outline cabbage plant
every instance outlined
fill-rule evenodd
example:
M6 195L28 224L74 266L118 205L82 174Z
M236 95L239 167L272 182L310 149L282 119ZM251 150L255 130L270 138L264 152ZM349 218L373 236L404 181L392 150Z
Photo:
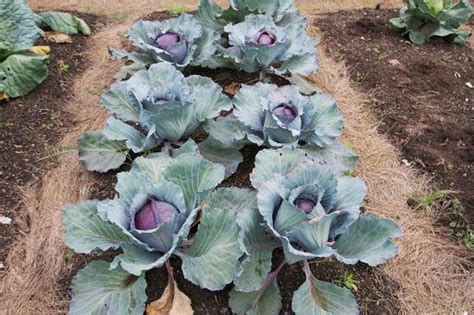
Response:
M391 26L409 36L410 39L413 43L421 45L430 40L433 36L446 38L448 40L459 44L464 42L466 38L470 36L470 32L457 30L460 26L468 21L472 14L472 6L469 0L461 0L453 5L452 0L404 0L407 6L401 9L399 18L394 18L390 20Z
M210 290L220 290L233 281L239 271L242 252L238 237L239 231L233 211L229 211L229 207L236 208L244 207L229 200L229 195L238 198L239 194L228 189L214 189L224 178L224 167L206 160L195 152L183 152L173 158L161 156L136 158L129 172L118 173L115 198L100 201L92 200L66 206L64 220L66 245L78 253L88 254L114 249L119 251L112 262L94 260L78 273L72 281L72 299L69 314L143 314L146 298L145 272L165 265L169 268L169 260L172 255L181 258L184 277L202 288ZM197 225L197 232L189 234L193 225Z
M227 67L252 73L257 72L273 72L280 75L309 75L318 69L316 54L316 41L308 36L305 31L305 24L291 24L284 26L278 26L269 15L257 15L251 14L246 16L243 22L235 24L229 24L224 27L225 38L218 48L209 66L214 67Z
M203 25L196 19L192 16L188 14L183 14L178 17L161 21L140 21L131 26L127 34L128 38L137 51L129 52L118 50L112 50L112 54L116 57L122 58L126 58L134 64L124 67L122 73L132 72L137 69L142 69L156 63L165 61L171 63L181 70L189 65L205 65L217 49L216 43L220 36L217 32Z
M250 14L261 14L270 16L275 23L280 26L286 26L292 24L300 24L305 25L306 20L298 11L291 0L265 0L261 1L249 0L230 0L228 8L224 9L215 4L213 0L200 0L198 18L201 22L221 33L224 33L224 27L228 24L236 24L244 21L245 17Z
M234 281L235 286L230 295L230 305L234 313L243 314L278 314L282 306L280 294L276 278L283 265L301 263L307 280L294 292L292 304L293 311L297 314L359 314L356 301L350 290L317 279L309 267L309 261L325 257L331 257L350 265L362 262L372 266L380 265L396 254L398 250L392 240L401 234L400 228L392 221L369 214L361 214L360 210L366 194L366 188L363 182L358 178L336 175L307 156L304 151L285 148L276 150L263 150L256 157L255 168L251 176L252 185L257 189L257 206L240 213L237 220L241 229L240 238L245 247L245 255L242 259L243 270ZM272 273L272 252L277 247L283 247L284 260Z
M48 46L33 47L43 32L40 27L45 24L55 31L68 34L76 34L80 32L85 35L90 35L90 30L87 24L83 20L68 13L54 12L45 12L38 14L34 13L28 6L25 0L2 0L0 3L0 100L4 98L14 98L26 95L47 78L48 74L48 54L50 50Z
M150 153L163 145L165 149L180 147L183 143L183 138L190 136L208 119L217 117L221 111L232 109L232 104L229 98L222 93L222 88L208 78L195 75L186 77L169 63L164 62L152 65L148 70L137 71L129 80L115 83L102 99L102 105L114 116L109 118L104 129L100 131L89 131L82 135L79 141L79 156L89 170L103 172L120 167L132 153L140 155Z
M305 96L301 94L296 86L287 86L279 87L273 84L258 83L251 86L245 85L237 92L233 100L234 110L230 116L213 121L208 121L205 127L213 141L218 142L221 147L228 148L235 147L239 149L248 144L253 144L270 148L291 147L301 147L308 153L335 172L340 173L351 170L356 162L356 155L350 150L335 140L342 133L343 125L343 118L337 107L335 100L327 94L316 94L312 96Z

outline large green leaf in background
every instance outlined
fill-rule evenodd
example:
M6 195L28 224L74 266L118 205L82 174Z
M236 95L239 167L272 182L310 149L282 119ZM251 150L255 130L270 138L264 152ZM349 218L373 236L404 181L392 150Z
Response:
M8 49L12 51L28 48L33 46L42 33L42 30L37 25L39 18L28 6L25 0L2 0L0 3L0 47Z
M13 98L23 96L27 94L31 91L38 85L45 80L48 75L48 68L47 64L49 56L43 55L37 55L30 51L26 50L24 51L17 52L9 56L2 62L0 62L0 91Z
M80 33L84 35L90 35L91 31L89 27L85 21L75 16L68 13L50 11L52 12L44 12L39 14L42 21L50 27L53 31L62 33L70 35L74 35Z

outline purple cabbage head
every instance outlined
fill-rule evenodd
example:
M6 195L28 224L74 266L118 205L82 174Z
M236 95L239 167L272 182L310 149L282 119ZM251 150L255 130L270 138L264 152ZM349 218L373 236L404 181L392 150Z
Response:
M168 103L170 100L168 98L164 97L157 97L153 99L153 103L156 105L162 105Z
M294 205L298 208L303 212L307 214L311 213L316 204L315 202L309 199L304 198L300 198L295 200Z
M188 50L188 45L186 41L177 33L172 31L168 31L168 32L161 34L156 37L155 42L156 46L166 52L170 55L174 62L178 63L182 63L186 57Z
M286 104L282 104L274 108L272 112L276 115L281 122L286 125L290 123L296 118L298 114L297 111L294 106L293 106Z
M263 30L259 32L257 36L256 41L259 45L265 46L269 46L274 44L276 40L276 37L268 31Z
M156 228L163 223L172 220L177 213L178 215L178 211L172 204L165 202L159 201L151 197L146 204L136 213L134 220L136 229L144 231L151 230Z
M174 32L169 31L163 34L157 36L155 40L157 47L161 49L166 51L172 46L180 42L181 38L180 35Z

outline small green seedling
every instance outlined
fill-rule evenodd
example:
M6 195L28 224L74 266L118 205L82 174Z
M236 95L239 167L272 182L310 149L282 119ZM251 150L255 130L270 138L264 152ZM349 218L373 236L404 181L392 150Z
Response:
M354 177L353 170L349 170L349 171L344 172L344 176Z
M464 244L467 250L472 251L474 251L474 231L470 230L469 230L464 238Z
M63 72L68 72L70 69L70 65L66 63L62 63L61 65L60 63L60 70Z
M414 208L415 211L418 211L431 212L435 203L443 198L448 196L452 196L453 198L458 199L452 195L456 193L457 192L450 190L439 190L433 192L426 196L420 197L416 197L410 198L417 204Z
M178 15L187 12L187 8L183 6L172 4L168 6L166 10L169 14L174 15Z
M73 258L75 256L75 252L73 250L69 249L68 248L64 254L63 258L65 262L70 262Z
M336 280L335 282L341 285L343 285L349 289L356 291L358 290L356 284L360 283L360 281L356 280L351 272L345 271L340 280Z

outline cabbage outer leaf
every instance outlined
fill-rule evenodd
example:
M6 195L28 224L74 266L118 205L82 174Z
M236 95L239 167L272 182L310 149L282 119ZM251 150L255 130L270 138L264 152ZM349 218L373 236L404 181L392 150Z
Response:
M128 91L127 86L127 82L117 82L112 85L109 91L105 93L102 97L101 103L103 107L113 114L118 118L126 122L133 122L137 123L140 121L140 117L141 105L133 94Z
M224 166L210 162L204 159L200 155L194 154L183 154L178 157L170 161L163 173L165 179L180 186L183 192L187 208L192 209L197 208L210 191L223 181L225 176L225 170Z
M1 48L13 51L32 47L43 32L37 25L38 17L28 6L26 0L2 0L0 3L0 42Z
M298 165L306 161L312 161L321 164L318 159L313 159L312 156L303 150L299 149L283 148L274 150L266 149L261 151L257 154L255 162L255 167L250 177L253 187L259 189L263 182L270 180L276 174L284 176Z
M103 133L109 140L116 141L125 141L127 148L131 149L134 153L138 153L155 148L159 145L159 141L154 136L154 128L150 129L150 130L146 136L131 126L114 117L110 117L107 121Z
M271 270L271 262L273 249L281 246L269 236L263 227L265 222L258 211L257 204L256 206L243 208L237 217L237 222L240 228L240 240L246 254L241 260L242 266L242 272L238 275L234 281L235 289L241 292L250 292L259 290L265 283L266 278ZM252 196L252 199L256 200L256 196Z
M92 314L143 315L147 298L145 291L146 287L146 282L144 274L137 277L132 276L121 268L110 270L108 262L98 260L89 263L85 268L79 271L72 281L72 300L68 314L73 315Z
M323 148L318 147L309 145L305 145L300 148L305 152L315 161L331 170L334 174L341 175L354 169L359 156L350 149L341 143L336 141L331 145L327 146Z
M64 217L65 235L65 242L68 247L79 253L89 254L94 250L99 249L103 251L107 250L111 248L116 249L122 244L130 241L128 237L122 233L120 228L100 217L97 211L97 200L91 200L72 205L68 205L65 209Z
M225 167L225 177L227 178L234 174L242 161L243 163L243 156L237 148L225 148L221 146L219 142L216 141L211 138L209 138L204 141L198 144L198 149L201 155L206 159L212 162L220 164Z
M211 193L206 200L206 203L209 208L215 208L224 209L233 213L236 217L237 223L239 227L239 238L240 246L245 255L241 260L241 271L234 280L234 285L238 291L246 292L259 290L264 283L267 275L270 271L271 267L271 258L273 249L279 246L279 243L269 237L262 225L263 219L258 211L256 195L255 191L233 187L231 188L221 188Z
M339 287L331 283L318 280L312 275L310 271L306 271L306 280L294 294L292 302L292 308L296 315L305 314L319 314L323 315L330 314L343 314L348 315L355 314L359 314L357 303L351 291L345 288Z
M348 228L347 231L339 237L333 247L337 250L336 258L347 264L354 264L360 261L364 262L373 267L386 262L390 258L394 256L398 253L398 247L392 243L392 239L401 236L401 230L393 221L369 215L363 215Z
M69 13L49 11L50 12L43 12L39 14L41 18L42 22L48 25L53 31L62 33L70 35L74 35L80 33L87 36L91 34L91 30L85 21Z
M271 315L278 314L282 307L281 294L276 280L272 283L256 292L242 292L238 291L234 288L230 293L229 305L231 308L233 313L241 315L245 314L248 315Z
M46 55L37 55L27 50L23 51L10 52L11 54L3 60L0 59L0 92L4 92L9 97L13 98L26 95L47 78L48 74L48 63L49 57Z
M239 270L239 258L243 255L239 243L239 232L238 227L235 221L235 216L231 211L205 206L201 219L198 231L194 237L192 245L185 251L182 257L182 270L185 278L203 288L214 291L222 289L233 280Z
M118 168L125 162L129 151L124 141L116 141L108 139L102 132L89 131L80 136L78 145L79 149L79 159L84 162L88 170L104 173L110 170Z

